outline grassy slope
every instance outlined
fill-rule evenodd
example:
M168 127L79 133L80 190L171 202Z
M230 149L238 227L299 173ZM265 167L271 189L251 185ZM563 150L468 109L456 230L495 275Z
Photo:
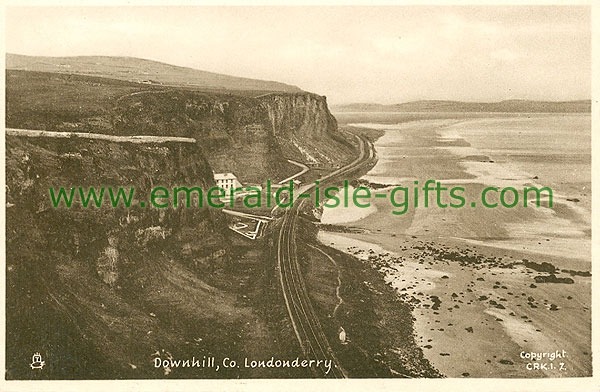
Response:
M96 76L136 82L149 81L166 85L218 90L229 90L295 92L301 91L298 87L287 85L283 83L236 77L167 64L155 61L129 57L97 56L55 57L27 56L8 53L6 57L6 68L34 71L76 74Z

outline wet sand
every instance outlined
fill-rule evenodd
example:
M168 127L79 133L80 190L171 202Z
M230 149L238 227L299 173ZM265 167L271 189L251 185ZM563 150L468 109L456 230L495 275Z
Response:
M581 148L560 151L562 160L543 163L540 152L522 151L523 158L514 158L515 146L506 145L506 134L498 141L484 143L481 130L505 128L517 132L535 133L540 123L515 123L513 119L487 121L478 119L462 122L455 120L422 121L393 127L375 144L379 159L377 164L364 178L375 183L409 186L415 180L438 179L447 184L465 184L467 201L476 200L484 186L551 186L555 192L554 208L519 207L514 209L458 208L411 208L403 215L392 215L394 208L386 199L375 199L373 212L362 217L351 216L348 226L359 228L363 233L331 233L322 231L319 236L323 243L354 255L376 266L402 297L414 305L415 332L427 358L448 377L569 377L591 375L591 277L577 276L561 270L591 271L589 207L589 180L585 171L586 156L580 156ZM531 361L520 357L521 351L550 352L567 351L567 358L554 360L554 368L563 362L564 370L527 370ZM572 279L573 283L539 283L551 273L539 268L542 263L549 263L558 269L553 274L559 278ZM324 219L338 223L343 222L344 209L324 210ZM573 120L543 118L540 124L553 126L557 135L564 131L559 125ZM585 119L577 118L575 123L584 129ZM538 161L536 170L531 170L531 161Z

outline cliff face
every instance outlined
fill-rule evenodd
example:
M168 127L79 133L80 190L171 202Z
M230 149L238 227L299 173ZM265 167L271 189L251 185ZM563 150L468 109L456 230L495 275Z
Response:
M61 139L8 136L6 144L7 190L6 226L7 310L7 377L12 378L31 378L32 372L21 365L24 353L41 352L49 365L43 377L55 378L92 377L96 374L107 377L151 371L151 353L164 347L183 345L171 330L178 327L156 320L162 314L178 314L177 323L190 318L200 332L205 327L232 326L249 316L247 311L236 309L236 299L219 280L229 259L225 229L217 212L204 208L111 208L107 202L103 208L52 207L48 187L97 186L136 187L135 200L147 200L150 187L161 185L169 188L184 183L207 187L213 185L210 167L195 144L168 143L147 145L90 140L82 138ZM218 346L219 340L205 337L206 345L200 350L207 354Z
M147 135L192 137L197 139L205 157L215 172L233 172L245 183L261 183L268 179L283 179L298 170L286 160L293 159L306 163L337 164L352 155L352 147L338 134L336 121L329 111L325 98L311 93L272 93L256 97L252 96L221 94L143 85L93 77L19 71L7 71L7 127L18 128L103 133L117 135Z
M125 258L130 254L136 257L151 243L178 243L177 257L181 260L188 249L197 242L191 239L182 240L190 227L204 238L202 253L194 252L198 256L220 249L219 216L215 211L205 207L172 209L144 208L137 205L141 201L149 205L149 197L152 187L163 186L169 189L180 185L196 186L207 189L214 184L210 167L194 143L135 144L86 139L77 137L66 139L7 136L6 172L8 213L7 247L9 252L20 252L20 259L24 256L23 252L43 251L57 247L68 257L79 257L99 262L108 248L112 248ZM90 207L84 208L77 202L70 208L52 206L49 188L102 187L135 188L132 207L111 208L107 192L103 208ZM112 275L98 269L98 273L107 284L114 286L121 275L119 259L115 257ZM29 229L40 234L32 236Z
M199 230L215 225L213 213L203 210L185 211L127 210L127 225L122 222L124 210L55 210L49 206L48 186L135 186L137 195L147 195L153 185L208 187L213 181L212 172L233 172L245 183L263 183L266 179L276 180L284 178L297 171L297 167L289 164L287 158L309 163L339 163L352 155L352 148L339 135L335 118L330 114L324 97L308 93L275 93L254 97L214 94L178 89L154 88L84 76L12 71L7 74L7 127L61 131L88 132L118 135L144 135L188 137L197 139L197 144L141 145L88 140L83 138L65 139L7 137L7 201L15 205L11 211L17 211L28 220L48 216L39 222L45 229L39 231L45 242L40 247L55 243L87 243L86 249L100 254L105 251L108 241L130 243L135 241L119 232L136 232L159 226L156 230L172 239L174 228L200 223ZM64 237L84 235L87 217L102 229L93 233L93 239ZM70 222L63 231L46 226L53 222ZM10 236L11 241L27 240L28 234L24 231ZM203 252L215 253L210 241L203 241ZM196 246L192 242L184 244L187 248ZM111 235L111 226L118 231ZM51 235L61 235L61 241ZM19 228L14 219L14 229Z
M337 121L329 111L325 97L307 93L302 94L270 94L260 97L261 105L266 111L268 116L272 133L278 144L287 157L309 164L328 165L338 165L353 154L353 148L340 134L337 127Z
M328 109L325 97L307 93L303 94L290 94L286 95L276 94L269 94L260 98L261 104L267 111L271 125L274 136L287 137L294 136L299 137L318 138L331 135L337 131L337 122Z
M213 95L195 92L163 91L137 93L120 99L113 125L115 134L136 133L195 137L199 141L207 158L216 172L234 172L243 182L262 183L267 179L277 180L288 176L297 169L287 163L287 158L309 163L332 163L352 154L352 149L342 141L337 129L337 122L328 109L325 98L309 93L293 94L275 93L255 98Z
M282 154L272 134L266 112L254 99L245 97L213 95L204 93L185 91L148 91L122 97L116 106L111 121L112 127L111 132L115 134L134 134L184 136L197 139L202 152L215 172L234 172L243 183L260 183L267 178L275 179L286 173L287 162L282 159Z
M38 375L23 365L33 352L41 352L49 365L44 371L43 378L146 377L162 376L151 365L154 358L203 356L244 357L244 345L265 346L274 341L255 309L240 301L242 294L234 292L250 281L261 287L263 282L248 274L261 275L265 265L250 273L232 254L231 237L220 212L204 208L63 208L52 207L48 187L135 187L136 200L147 201L151 187L197 186L206 189L214 184L212 170L233 172L245 183L281 179L299 170L286 160L333 163L348 159L353 149L340 138L324 98L309 94L280 94L257 97L219 94L152 86L78 75L9 71L7 75L7 127L56 131L88 132L122 136L129 135L178 136L195 138L197 143L130 144L76 137L65 139L6 136L7 359L7 378L30 378ZM238 371L229 374L207 371L201 377L237 377ZM199 375L178 373L179 378ZM262 264L265 257L256 253Z

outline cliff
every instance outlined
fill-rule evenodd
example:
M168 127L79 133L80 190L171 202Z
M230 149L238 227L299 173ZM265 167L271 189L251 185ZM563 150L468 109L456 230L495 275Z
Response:
M327 106L326 98L318 95L307 93L302 94L269 94L259 97L263 107L267 110L272 130L274 135L282 137L287 137L294 136L299 137L318 138L331 135L337 132L337 123L335 119L331 114Z
M353 153L353 147L338 133L336 120L329 112L325 98L311 93L274 93L252 97L229 94L218 94L192 90L158 87L85 76L16 71L7 71L7 127L19 128L105 133L116 135L148 135L193 137L197 139L205 157L216 172L226 171L235 173L244 183L260 183L268 179L283 179L297 170L286 159L294 159L305 163L338 164L348 159Z
M198 186L205 189L214 184L213 171L233 171L246 183L282 178L298 170L287 158L310 162L336 163L350 158L354 150L340 135L323 97L308 93L264 95L255 97L152 86L88 76L18 71L7 71L7 128L90 133L119 136L138 135L194 138L196 143L177 141L134 143L85 137L58 138L6 135L7 359L7 379L52 378L140 378L168 376L152 366L153 358L190 358L194 356L240 357L270 346L276 355L283 343L273 346L279 335L266 327L275 309L282 304L264 294L273 280L265 262L270 247L255 240L243 254L218 211L205 208L63 208L52 207L48 187L98 186L135 187L136 200L145 201L152 186ZM222 371L190 369L174 371L174 377L234 377L254 375L248 370ZM34 373L24 364L33 352L41 352L48 364L43 373ZM252 295L256 298L251 306L247 303Z
M7 203L7 249L9 254L18 252L20 261L29 258L32 263L47 264L36 257L53 250L61 252L61 257L79 257L86 260L95 260L98 276L108 285L114 288L122 274L119 267L128 264L127 257L137 258L153 244L163 248L165 243L176 244L174 257L181 261L194 248L194 257L200 257L221 250L222 230L217 212L205 207L172 209L143 208L136 205L141 201L147 202L152 187L160 185L170 189L181 184L193 184L206 189L214 184L210 167L194 143L173 142L136 144L96 140L78 137L63 139L43 137L21 137L8 135L6 161ZM52 206L48 187L61 188L103 186L136 188L132 208L119 207L85 208L75 204L72 208ZM109 267L110 273L102 267L102 259L108 248L114 249L125 261L116 256ZM197 246L197 241L185 233L190 230L204 238L202 247ZM202 268L196 261L190 258L191 267Z
M260 97L262 107L267 111L273 134L281 147L289 157L308 164L335 165L344 162L346 158L352 155L353 148L339 133L336 119L330 112L327 105L326 98L314 94L307 93L303 94L270 94Z
M168 188L184 183L206 188L213 185L211 169L195 144L177 142L137 144L79 138L65 139L7 136L7 185L6 232L8 357L18 359L26 352L43 352L49 364L44 377L56 378L84 376L94 378L94 370L103 377L150 370L152 352L161 348L181 346L180 335L172 332L178 322L194 323L196 332L204 334L212 328L238 329L252 313L236 305L236 295L230 293L231 278L225 270L230 260L226 229L220 214L208 208L112 208L52 207L48 188L62 186L113 186L136 187L135 200L146 200L152 186L162 185ZM32 377L31 371L19 366L19 361L8 361L8 378ZM217 352L223 338L204 336L206 343L192 354ZM171 323L159 322L161 314L179 315Z

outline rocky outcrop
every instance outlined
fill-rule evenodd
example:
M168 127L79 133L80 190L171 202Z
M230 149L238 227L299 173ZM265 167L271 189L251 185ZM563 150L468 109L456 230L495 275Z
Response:
M339 135L335 118L329 112L325 97L309 93L272 93L259 96L219 94L135 84L94 77L10 70L7 74L7 127L39 130L103 134L116 136L149 135L168 139L138 146L127 139L97 137L93 139L78 137L57 140L47 137L7 136L7 175L9 215L16 222L22 219L39 222L40 244L33 240L27 249L43 249L48 243L65 245L67 254L84 250L102 265L104 280L118 285L120 260L128 257L125 249L141 240L152 226L169 233L169 241L186 230L188 223L203 231L203 225L213 225L215 217L203 209L182 211L160 210L59 210L50 208L48 186L136 186L136 194L146 193L155 185L180 185L205 186L212 182L212 171L234 172L244 183L255 183L286 178L298 170L287 159L310 163L337 164L352 156L353 148ZM210 246L219 230L207 230L202 249L188 242L180 245L198 258L220 250ZM16 233L8 234L8 242L30 241L30 234L15 224ZM169 142L169 137L194 138L198 143ZM90 232L89 224L97 228ZM129 245L120 247L122 240ZM109 237L115 244L110 246Z
M268 179L276 180L286 178L296 169L288 164L287 159L293 159L308 163L330 164L341 161L352 154L352 150L338 133L337 122L329 111L324 97L308 93L289 94L283 93L272 93L255 98L234 96L210 95L197 92L171 91L133 94L120 100L113 122L115 134L131 134L136 132L145 134L193 137L200 141L204 154L216 172L233 172L245 183L260 183Z
M268 94L259 98L263 107L267 110L272 131L275 136L286 137L295 136L316 139L326 136L330 136L337 132L337 122L333 116L329 111L325 97L307 93L302 94Z
M258 98L261 102L261 106L266 110L272 134L278 145L287 157L309 164L336 166L353 154L353 148L339 133L336 120L329 111L325 97L309 93L301 94L268 94Z

